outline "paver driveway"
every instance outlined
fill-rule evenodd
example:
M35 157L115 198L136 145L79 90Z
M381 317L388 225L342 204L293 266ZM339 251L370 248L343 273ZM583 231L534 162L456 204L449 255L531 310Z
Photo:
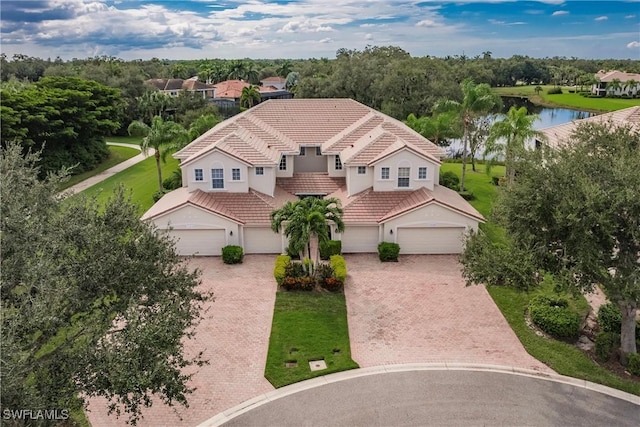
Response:
M209 360L211 364L200 367L191 384L198 389L188 397L190 408L178 406L177 410L182 416L182 421L175 411L156 400L152 408L143 412L144 417L138 425L145 426L194 426L220 412L273 389L271 385L264 377L264 372L275 297L276 285L272 275L274 256L248 255L242 265L224 265L220 257L196 258L190 264L202 270L203 288L215 292L215 301L198 328L195 340L185 343L187 353L193 355L204 349L204 358ZM125 418L106 417L105 400L97 399L91 401L89 419L93 427L107 427L125 425Z
M550 372L549 368L529 355L524 349L484 287L480 286L466 287L460 273L461 268L456 256L428 255L402 255L398 263L380 263L375 254L346 255L348 274L348 282L345 290L347 305L352 358L363 367L391 364L441 362L490 364L520 367Z

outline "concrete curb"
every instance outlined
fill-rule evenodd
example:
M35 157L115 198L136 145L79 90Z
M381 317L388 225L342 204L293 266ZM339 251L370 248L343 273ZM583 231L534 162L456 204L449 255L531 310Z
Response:
M257 396L218 414L198 425L198 427L213 427L220 426L238 416L272 401L306 390L332 383L367 376L398 372L433 370L434 371L456 371L463 370L483 372L491 372L523 376L566 384L594 391L636 404L640 406L640 397L620 390L587 381L552 373L543 372L515 367L485 364L447 363L422 363L391 365L387 365L356 369L332 374L289 385Z

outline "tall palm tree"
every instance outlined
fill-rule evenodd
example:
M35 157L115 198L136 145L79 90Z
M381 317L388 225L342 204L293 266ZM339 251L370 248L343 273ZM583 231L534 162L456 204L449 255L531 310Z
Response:
M506 172L509 184L513 182L515 177L515 171L514 164L517 157L525 148L525 142L535 137L543 139L545 137L543 133L537 130L533 129L533 123L538 119L538 115L528 115L526 107L517 108L512 106L503 119L495 122L490 129L489 136L486 143L485 156L491 154L503 156L505 160Z
M622 88L622 85L620 80L616 78L607 84L607 91L611 93L609 94L612 96L616 94L616 92Z
M286 78L292 71L292 65L293 67L292 61L287 59L282 59L276 70L277 75L281 77Z
M343 212L338 199L320 199L313 197L309 197L293 202L288 202L281 208L271 213L271 227L274 232L284 231L285 236L289 239L289 248L294 252L299 253L301 259L305 259L305 251L308 258L312 260L311 247L311 241L315 239L316 244L315 265L319 263L319 247L321 243L329 240L329 226L335 227L338 232L344 232L344 224L342 220ZM303 263L305 270L310 275L314 274L312 269L306 270L307 266Z
M246 65L244 61L240 60L232 60L229 64L228 68L228 72L227 79L245 79L246 75Z
M159 191L163 192L162 175L160 160L164 162L168 153L175 151L185 146L188 141L188 133L181 125L172 121L165 121L161 116L155 116L152 121L151 126L141 121L135 121L130 124L128 128L128 133L133 136L143 136L141 145L142 151L146 154L150 148L154 148L158 177Z
M431 116L416 117L413 113L409 114L405 123L414 130L437 145L442 146L450 145L448 139L453 138L459 138L461 133L456 121L456 115L452 112L435 113Z
M638 85L639 84L636 80L632 79L631 79L626 82L627 93L629 97L635 95L634 90Z
M240 105L249 108L253 107L256 104L260 102L261 98L260 92L258 91L257 87L253 85L246 86L242 90L240 101Z
M206 114L199 117L194 121L190 125L188 130L189 140L193 140L207 131L212 128L220 122L219 118L213 114Z
M460 182L460 191L464 191L467 159L467 154L469 143L470 132L473 125L473 121L483 116L502 105L501 98L496 94L492 92L489 84L476 84L470 79L465 79L461 84L463 98L461 102L450 100L439 101L435 106L435 111L452 111L456 113L463 130L462 176Z

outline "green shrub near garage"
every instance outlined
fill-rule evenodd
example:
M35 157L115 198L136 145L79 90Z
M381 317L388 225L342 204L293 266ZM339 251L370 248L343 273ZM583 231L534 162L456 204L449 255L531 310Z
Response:
M390 242L381 242L378 246L378 251L379 259L383 262L397 262L400 249L399 244Z
M279 255L276 259L274 269L274 277L278 285L281 286L286 275L286 268L291 262L291 257L288 255Z
M338 240L330 240L324 241L319 243L319 248L320 258L323 260L328 260L333 255L341 255L342 246L342 242Z
M566 298L546 295L540 295L533 298L529 304L529 312L533 323L545 332L556 338L563 339L574 339L579 335L581 323L581 316L574 310L569 307L569 303Z
M225 264L235 264L242 263L244 254L243 252L243 248L239 246L233 245L228 245L222 248L222 259Z

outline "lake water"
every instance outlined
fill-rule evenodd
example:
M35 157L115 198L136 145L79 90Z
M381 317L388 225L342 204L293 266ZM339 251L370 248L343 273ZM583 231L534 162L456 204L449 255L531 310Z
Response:
M503 97L504 108L504 112L508 111L511 106L520 107L525 106L530 114L537 114L538 118L533 125L534 129L541 129L566 123L576 120L587 118L595 114L587 111L574 110L563 108L552 108L536 106L525 98ZM452 140L451 145L445 148L450 157L454 153L462 151L462 144L460 140ZM482 153L480 152L475 156L482 159Z

